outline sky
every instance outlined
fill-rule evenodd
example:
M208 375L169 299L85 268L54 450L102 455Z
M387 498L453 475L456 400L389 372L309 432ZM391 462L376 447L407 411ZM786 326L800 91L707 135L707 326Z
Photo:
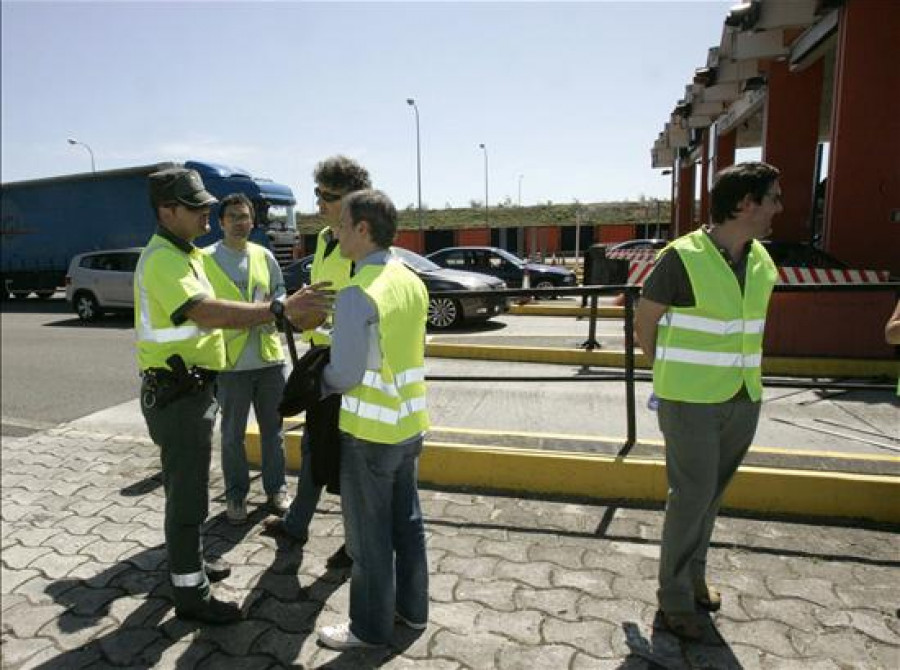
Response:
M696 68L705 65L708 48L719 44L725 15L735 0L595 2L396 3L228 2L58 2L2 0L1 178L4 182L90 171L90 156L84 147L66 143L70 137L91 146L98 171L166 161L205 160L237 166L292 187L301 212L314 212L312 172L318 160L339 153L354 157L370 170L375 186L385 191L401 209L417 202L415 114L405 99L415 98L420 124L422 202L427 208L460 207L485 200L485 143L489 202L535 203L596 202L669 196L670 179L650 167L650 149Z

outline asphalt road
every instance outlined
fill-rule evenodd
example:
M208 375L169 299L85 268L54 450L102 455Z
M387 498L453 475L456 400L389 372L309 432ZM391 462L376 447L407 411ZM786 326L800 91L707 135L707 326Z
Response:
M0 435L18 436L76 419L137 398L139 383L134 357L134 338L131 316L107 316L95 324L82 324L70 310L60 293L53 300L41 301L34 298L2 302L2 421ZM468 325L448 332L449 336L510 335L543 335L571 333L572 341L586 337L588 322L537 317L506 316L481 324ZM607 323L602 328L614 331L622 326Z
M83 422L105 423L122 432L144 429L137 402L138 380L134 358L132 320L128 317L107 317L96 325L82 325L61 299L2 303L2 436L17 436L84 417ZM434 426L501 431L515 431L617 437L626 435L624 383L620 381L600 382L538 382L500 381L513 375L582 377L587 370L574 366L440 359L428 359L429 375L487 376L493 380L431 382L428 402ZM755 444L779 448L897 455L900 451L897 395L887 391L824 392L806 389L768 388ZM531 338L559 340L558 345L575 346L587 335L588 321L569 318L508 316L431 337L435 340L498 341ZM637 438L660 440L656 416L645 407L651 385L636 383ZM605 320L598 323L598 337L605 345L621 338L621 321Z
M22 301L3 301L2 306L2 424L0 434L15 436L71 420L137 397L138 379L134 356L134 338L131 317L107 317L96 325L83 325L60 297L42 302L33 298Z

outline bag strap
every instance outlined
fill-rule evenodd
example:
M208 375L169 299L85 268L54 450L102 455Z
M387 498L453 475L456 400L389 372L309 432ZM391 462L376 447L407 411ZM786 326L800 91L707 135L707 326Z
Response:
M299 360L294 339L294 329L289 320L284 316L281 320L287 343L292 364L293 367L296 367Z

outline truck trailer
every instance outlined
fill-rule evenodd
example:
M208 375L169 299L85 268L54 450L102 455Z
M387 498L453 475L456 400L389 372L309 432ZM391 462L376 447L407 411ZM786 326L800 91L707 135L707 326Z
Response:
M145 244L156 228L156 219L149 202L148 175L159 170L181 166L199 171L207 189L218 198L237 192L246 194L254 204L257 224L250 238L271 249L282 266L292 262L298 240L294 212L295 200L290 187L256 177L241 169L202 161L188 161L184 163L165 162L128 168L7 183L0 185L0 208L2 212L2 243L0 247L0 288L3 297L26 297L32 293L42 298L50 297L62 285L71 259L77 254L89 251L140 246ZM222 234L215 206L210 214L210 233L195 241L196 246L205 246L220 238Z

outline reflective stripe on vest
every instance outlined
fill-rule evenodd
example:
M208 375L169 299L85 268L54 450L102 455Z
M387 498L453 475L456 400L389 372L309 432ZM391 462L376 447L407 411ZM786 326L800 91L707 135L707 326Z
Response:
M764 329L765 319L757 319L745 320L741 319L725 321L679 313L667 312L665 316L666 325L680 328L684 330L691 330L720 335L727 335L741 333L761 334Z
M720 367L735 367L739 368L752 367L758 367L761 363L761 354L755 354L744 355L739 353L700 351L689 349L665 347L657 352L657 359L670 362L679 362Z
M398 389L410 384L418 382L423 382L425 378L425 367L409 369L394 376L395 383L386 382L382 377L380 371L372 370L367 370L361 382L362 385L375 389L394 397L401 397Z
M423 412L427 410L427 400L423 397L416 397L400 402L399 409L395 410L387 407L363 401L356 397L348 396L343 396L341 402L342 410L366 419L374 420L394 427L403 419L417 412Z
M659 322L655 360L653 368L654 391L658 397L670 400L700 403L722 402L732 398L744 385L751 400L759 400L762 393L761 375L762 345L766 309L777 274L775 266L762 246L754 240L748 255L743 293L732 270L704 231L698 230L674 241L667 253L678 253L685 267L695 298L694 307L671 307Z

